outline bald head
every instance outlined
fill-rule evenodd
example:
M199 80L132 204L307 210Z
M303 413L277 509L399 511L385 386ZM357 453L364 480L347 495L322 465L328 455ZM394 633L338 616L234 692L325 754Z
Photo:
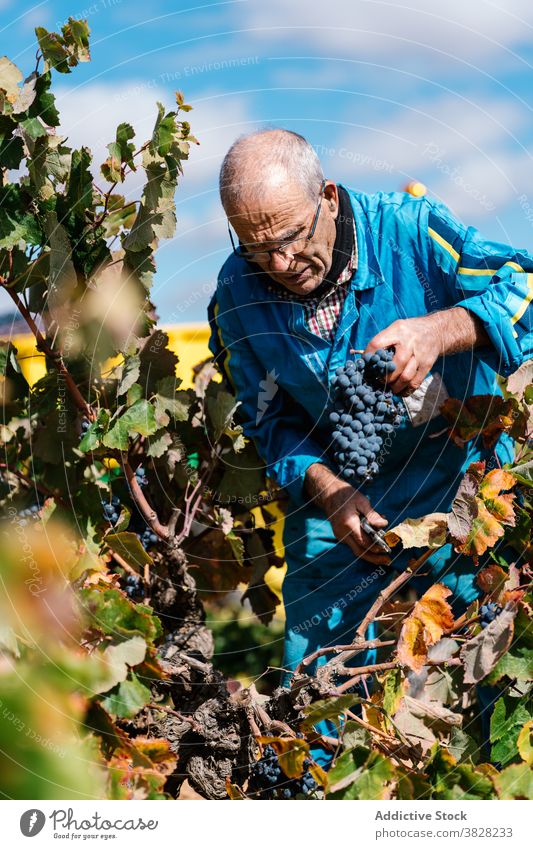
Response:
M273 129L255 132L241 137L230 147L223 161L220 173L220 191L221 201L226 213L233 213L244 206L255 205L266 197L276 195L281 187L291 183L309 200L314 201L323 178L323 173L317 154L307 140L297 133L281 129Z

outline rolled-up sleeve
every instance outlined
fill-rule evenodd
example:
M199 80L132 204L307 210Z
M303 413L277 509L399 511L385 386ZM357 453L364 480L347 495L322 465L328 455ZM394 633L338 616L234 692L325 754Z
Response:
M287 491L293 501L300 502L305 498L303 487L306 472L311 464L319 462L332 468L321 445L308 435L313 425L307 413L278 383L278 375L267 370L254 351L251 339L246 333L241 323L238 307L233 304L226 290L222 298L218 288L210 303L208 311L211 332L209 346L219 370L226 378L239 402L238 416L246 436L252 439L266 468L266 473Z
M475 349L475 355L485 362L495 371L503 376L509 375L533 355L532 313L531 302L533 298L533 257L526 251L485 239L475 227L464 227L443 204L428 202L428 214L427 225L430 269L441 275L451 292L454 303L468 310L480 319L492 344Z

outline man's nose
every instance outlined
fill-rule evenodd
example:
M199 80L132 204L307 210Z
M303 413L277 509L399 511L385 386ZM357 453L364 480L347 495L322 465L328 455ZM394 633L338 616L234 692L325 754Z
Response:
M279 271L285 271L293 260L293 256L286 256L278 252L274 252L270 254L270 269L276 272Z

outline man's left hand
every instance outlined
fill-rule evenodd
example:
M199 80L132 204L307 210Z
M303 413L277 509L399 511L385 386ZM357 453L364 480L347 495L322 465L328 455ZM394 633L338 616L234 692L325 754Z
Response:
M395 395L409 395L419 387L442 352L442 312L425 316L398 320L372 338L365 350L372 351L382 348L395 347L395 353L393 361L397 368L387 380L387 386Z

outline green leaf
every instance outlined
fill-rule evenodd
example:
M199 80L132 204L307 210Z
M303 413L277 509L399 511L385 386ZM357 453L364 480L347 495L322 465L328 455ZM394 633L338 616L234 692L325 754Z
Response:
M75 64L78 62L85 62L90 60L89 43L89 35L90 31L86 20L80 20L69 17L68 22L62 28L62 32L65 44L76 61L71 60L71 64Z
M520 482L528 486L533 486L533 460L532 460L523 464L519 464L515 466L511 466L509 470Z
M130 718L135 716L145 705L151 701L151 691L145 686L140 681L134 672L130 672L130 677L121 683L111 691L101 701L102 705L110 714L125 718Z
M471 759L475 762L479 757L479 746L475 739L469 735L461 728L452 727L448 747L451 754L458 763Z
M92 202L93 196L92 175L89 169L92 159L91 151L87 147L83 147L79 150L74 150L72 153L71 166L68 181L68 188L66 198L70 210L78 217L84 217L86 209L92 206Z
M71 256L71 245L65 228L58 221L56 212L51 210L47 215L45 222L45 231L50 247L50 258L49 303L51 310L64 307L67 300L77 286L77 278Z
M464 799L486 799L494 797L494 787L492 781L483 773L468 764L458 764L452 754L436 742L433 748L431 758L426 767L426 771L433 787L432 798L445 800Z
M521 681L529 681L533 679L533 650L523 646L519 647L512 647L509 651L505 653L487 678L487 684L495 684L504 676Z
M81 588L78 594L78 599L81 609L88 621L88 626L106 635L112 636L115 640L119 637L130 638L137 634L144 637L148 643L153 643L163 632L160 620L154 613L150 606L143 604L134 604L128 600L122 591L114 588L103 589L99 587Z
M84 454L95 450L100 446L101 440L109 424L109 411L101 408L98 412L97 419L91 423L88 429L85 433L80 442L79 448Z
M524 724L532 718L532 714L526 705L526 699L517 700L508 696L501 696L495 705L490 724L490 741L493 745L491 749L491 759L504 765L517 757L517 742L518 736Z
M133 155L135 151L135 146L128 141L135 136L135 132L130 124L126 123L122 123L117 127L116 134L116 140L107 146L110 155L106 161L101 167L101 171L104 178L110 182L124 182L124 173L122 169L122 165L127 165L134 171L136 170Z
M136 382L140 374L140 357L136 355L125 358L125 362L122 368L122 373L119 385L117 391L117 395L120 396L126 393Z
M20 121L20 126L25 135L34 140L42 136L47 136L47 131L39 119L31 117Z
M102 653L102 659L104 666L104 678L94 689L94 693L103 693L115 686L126 679L130 666L135 666L139 664L144 660L146 653L146 642L142 636L135 636L130 639L122 642L116 645L110 645Z
M44 27L36 27L35 31L43 57L49 66L60 73L71 73L68 60L69 58L69 52L62 37L53 32L48 32Z
M176 390L181 382L179 378L170 375L159 380L157 384L156 407L156 411L161 410L168 412L171 417L177 421L187 421L189 416L189 411L192 401L191 394L186 390Z
M145 551L140 541L135 533L122 531L106 535L105 542L108 548L115 552L131 566L137 570L143 570L145 565L153 566L153 561L149 554Z
M14 137L13 134L18 125L9 117L4 115L0 115L0 167L8 169L14 169L18 168L24 155L23 140L19 137Z
M533 797L533 771L529 765L525 763L510 766L493 779L500 799L514 799L531 800Z
M351 694L345 694L340 696L317 701L303 708L306 717L301 724L302 730L310 730L317 724L327 719L331 720L339 730L341 722L341 718L345 711L352 708L361 701L359 698Z
M49 71L39 75L36 80L35 87L35 98L27 111L28 117L40 117L45 124L50 127L57 127L60 122L59 114L55 105L55 99L53 95L49 90L51 85L51 72ZM60 147L60 138L56 137L57 147ZM62 148L65 152L68 148Z
M122 414L111 428L104 436L102 441L105 446L110 448L122 450L127 450L128 446L128 436L139 434L143 436L148 436L156 432L157 426L154 406L145 399L141 399L134 404Z
M19 186L11 184L0 187L0 248L11 250L21 241L31 244L40 244L42 239L42 233L35 215L28 209L30 200Z

